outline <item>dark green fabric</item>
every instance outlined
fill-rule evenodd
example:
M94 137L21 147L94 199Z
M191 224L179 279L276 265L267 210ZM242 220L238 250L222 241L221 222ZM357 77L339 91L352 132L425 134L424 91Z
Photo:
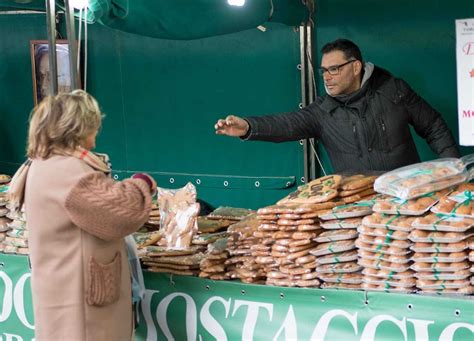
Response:
M163 39L182 40L189 40L238 32L256 27L270 21L296 26L307 19L309 12L301 0L246 0L243 6L232 6L225 0L90 0L87 16L87 22L98 22L111 28L140 35ZM44 1L34 0L30 3L20 4L14 1L0 0L0 9L44 9ZM63 7L63 1L57 1L58 5ZM78 10L75 15L79 15Z

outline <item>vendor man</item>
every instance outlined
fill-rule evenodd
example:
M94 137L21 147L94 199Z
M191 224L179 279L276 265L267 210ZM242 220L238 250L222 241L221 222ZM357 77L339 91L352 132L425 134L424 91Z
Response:
M339 39L322 47L322 58L319 73L323 76L325 89L327 94L301 110L277 115L241 118L232 115L218 121L215 126L217 134L239 137L244 140L258 140L278 142L311 138L315 138L322 142L328 152L335 172L348 170L359 171L373 170L386 171L420 161L409 127L413 126L418 135L424 138L438 157L459 157L459 152L452 134L440 114L423 99L415 93L405 81L394 77L387 71L369 62L363 62L360 50L356 44L346 39Z

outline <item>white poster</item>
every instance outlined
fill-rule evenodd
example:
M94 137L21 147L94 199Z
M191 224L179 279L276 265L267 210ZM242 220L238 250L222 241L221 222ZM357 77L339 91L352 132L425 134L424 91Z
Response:
M456 45L457 67L457 82L459 135L460 145L467 146L474 146L474 19L461 19L456 21Z

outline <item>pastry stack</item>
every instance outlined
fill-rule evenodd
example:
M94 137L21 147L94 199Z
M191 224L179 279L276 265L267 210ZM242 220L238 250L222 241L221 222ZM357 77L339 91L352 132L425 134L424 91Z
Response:
M412 242L409 238L413 229L412 224L416 218L425 215L429 210L444 194L449 193L448 188L437 192L424 194L414 199L406 200L390 196L384 200L377 201L373 207L374 214L365 218L359 229L360 235L357 242L357 246L359 250L359 264L363 266L364 282L362 287L366 290L405 293L413 293L416 289L416 280L412 265Z
M148 246L141 249L140 252L142 254L141 259L144 266L148 267L148 271L181 275L197 276L200 272L200 264L204 257L204 253L200 252L196 248L192 247L181 250L174 250L158 246Z
M212 279L213 280L226 280L230 278L230 277L226 271L225 261L228 259L229 255L228 251L226 250L227 244L227 238L221 238L208 245L207 250L205 254L203 259L200 264L200 270L199 277Z
M227 249L230 255L230 256L225 262L227 275L232 279L239 279L245 283L265 283L265 274L262 265L256 262L256 258L252 254L252 247L260 244L260 238L254 236L254 233L258 231L259 222L254 213L243 220L232 225L228 229L229 236L227 242Z
M159 207L157 201L154 200L152 203L152 208L149 217L148 221L144 224L145 231L143 232L151 232L159 230L160 226L160 212Z
M410 249L411 243L408 238L412 222L415 218L406 216L385 214L380 211L364 218L362 224L359 228L359 237L356 243L358 249L359 259L359 264L364 268L362 272L364 274L362 288L367 290L406 293L410 293L414 291L415 280L413 271L410 270L411 260L411 253ZM378 210L377 203L372 209Z
M318 236L320 229L318 219L317 204L311 205L307 204L298 206L282 205L269 206L258 210L258 217L260 224L257 231L254 235L262 239L260 245L254 247L254 253L258 263L263 265L267 277L266 284L291 287L320 287L314 270L316 266L316 257L309 253L318 245L312 240Z
M470 249L473 243L474 227L474 218L471 193L474 189L474 184L462 184L452 192L441 198L438 204L431 209L432 213L424 217L415 220L413 224L414 229L409 236L411 241L415 243L412 248L415 252L413 256L414 263L412 269L416 271L415 277L417 278L416 284L420 293L433 294L474 294L474 288L472 284L472 259Z
M357 263L358 257L355 243L358 236L358 228L362 221L362 217L372 213L372 202L360 202L338 206L325 213L320 215L321 225L325 231L314 240L319 243L317 248L310 253L317 256L318 267L316 269L319 278L323 283L322 288L360 289L362 281L362 266Z

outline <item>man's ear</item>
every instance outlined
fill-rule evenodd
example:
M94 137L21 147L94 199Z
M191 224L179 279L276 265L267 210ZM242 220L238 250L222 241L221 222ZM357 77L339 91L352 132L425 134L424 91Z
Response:
M354 71L355 75L357 75L361 74L361 73L363 66L362 62L358 60L356 60L353 64Z

